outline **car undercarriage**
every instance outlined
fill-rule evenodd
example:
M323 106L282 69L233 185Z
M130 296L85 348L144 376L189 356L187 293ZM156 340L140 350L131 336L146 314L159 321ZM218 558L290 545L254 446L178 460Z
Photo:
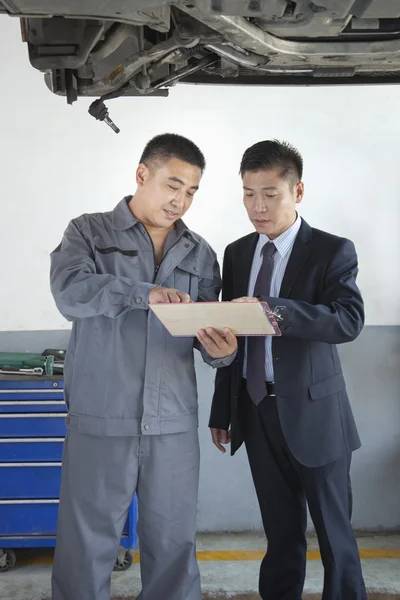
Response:
M397 83L400 79L400 3L396 0L325 0L317 4L308 0L178 0L174 2L154 0L0 0L0 13L20 18L22 39L27 45L31 65L43 73L47 87L54 93L65 97L70 104L83 96L99 98L92 111L93 116L106 118L104 100L124 96L168 95L168 90L177 83L223 84L228 85L291 85Z

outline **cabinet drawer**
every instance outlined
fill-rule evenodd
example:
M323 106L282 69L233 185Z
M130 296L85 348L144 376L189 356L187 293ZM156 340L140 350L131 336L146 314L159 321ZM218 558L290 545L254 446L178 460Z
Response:
M57 500L13 501L0 501L0 547L35 547L35 538L49 536L49 546L54 546L54 541L50 536L56 536L59 500ZM136 496L130 507L128 517L123 530L121 545L129 549L137 546L136 526L137 522L137 501ZM8 542L3 538L8 538ZM47 545L42 543L39 545Z
M0 381L0 402L4 400L63 400L64 389L64 382L62 381L12 381L8 380L6 381Z
M0 438L0 462L61 462L62 456L64 438L37 438L33 439L15 438Z
M45 437L65 437L66 433L66 425L65 420L67 413L58 413L6 414L2 413L0 416L0 437L4 438Z
M67 413L67 408L63 400L49 400L45 401L41 400L2 400L0 398L0 414L19 413L29 413L60 412Z
M0 501L0 546L2 543L2 537L10 536L55 536L57 528L58 506L58 501L12 502Z
M61 463L0 463L0 497L2 500L15 499L55 499L59 498L60 491L61 471Z
M22 390L15 389L6 390L0 388L0 404L4 401L12 401L21 400L19 401L28 400L26 401L33 400L47 401L54 400L64 400L64 393L62 389L58 390L30 390L26 389Z

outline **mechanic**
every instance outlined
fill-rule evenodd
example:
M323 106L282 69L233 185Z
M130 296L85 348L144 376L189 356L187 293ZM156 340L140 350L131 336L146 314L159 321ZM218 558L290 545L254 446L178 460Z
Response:
M154 137L146 146L136 172L137 192L123 199L112 212L81 215L69 223L60 245L51 253L51 290L59 310L73 325L65 366L65 396L68 408L67 433L64 448L58 527L52 582L52 600L109 600L111 577L129 507L136 491L139 511L138 529L143 600L200 600L201 594L195 542L199 471L198 410L193 348L197 347L208 364L215 368L230 364L236 355L237 339L228 329L223 335L212 330L199 332L199 339L172 337L148 307L152 304L218 300L221 285L220 270L215 253L204 239L187 228L181 219L191 205L205 168L204 156L194 142L173 133Z

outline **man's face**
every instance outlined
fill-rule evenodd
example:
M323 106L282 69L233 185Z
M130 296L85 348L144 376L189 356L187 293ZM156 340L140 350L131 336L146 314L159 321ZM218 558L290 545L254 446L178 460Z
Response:
M160 167L153 165L147 166L143 164L139 165L136 176L137 184L144 199L141 218L144 223L156 227L168 229L187 212L193 200L194 195L198 189L201 177L201 169L173 157L164 165Z
M282 178L280 169L275 168L253 172L249 171L244 173L243 178L244 204L250 220L258 233L267 235L270 239L274 239L284 232L293 224L296 218L296 205L301 202L304 192L304 186L302 182L295 184L288 178Z

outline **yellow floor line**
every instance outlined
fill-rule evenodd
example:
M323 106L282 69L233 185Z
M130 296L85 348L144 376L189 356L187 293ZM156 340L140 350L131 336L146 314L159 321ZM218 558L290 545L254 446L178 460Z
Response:
M197 554L197 560L202 562L204 561L215 562L224 561L228 562L239 561L261 561L264 556L264 552L255 550L241 551L232 550L232 551L223 550L219 551L215 550L213 551L199 551ZM26 565L48 565L53 563L53 552L48 552L37 555L31 555L34 551L30 549L28 554L26 550L22 550L20 555L17 549L17 561L19 566ZM371 560L372 559L400 559L400 548L372 548L368 549L360 549L359 552L361 559ZM319 550L308 550L307 555L307 561L317 561L321 558ZM139 553L134 553L133 559L135 563L139 563Z
M262 551L201 551L197 553L197 559L200 561L261 561L265 553ZM389 558L400 559L400 548L393 549L360 549L359 553L362 559L385 559ZM307 553L307 560L312 561L320 560L321 556L319 550L309 550Z

